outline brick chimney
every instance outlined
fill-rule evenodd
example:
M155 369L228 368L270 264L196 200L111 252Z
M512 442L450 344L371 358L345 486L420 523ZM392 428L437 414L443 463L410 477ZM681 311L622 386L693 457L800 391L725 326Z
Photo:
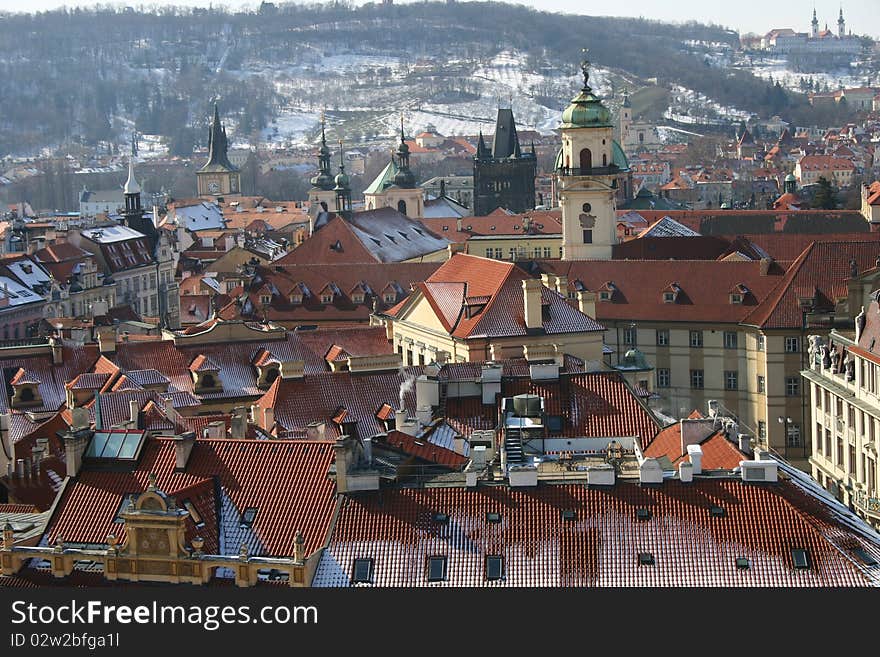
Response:
M304 563L306 559L305 548L305 543L303 535L301 531L297 531L294 540L294 560L299 563Z
M196 438L195 432L190 431L174 437L175 459L175 470L178 472L185 472L186 466L195 444Z
M232 413L230 431L230 437L234 439L244 439L247 431L247 411L246 407L237 407L232 410Z
M352 438L346 435L342 435L336 441L334 445L337 493L343 493L348 491L348 483L347 478L352 459Z
M63 435L63 442L65 451L67 475L72 477L77 475L81 468L83 454L94 433L89 429L85 428L74 431L70 429Z
M114 331L104 331L98 333L97 339L100 353L104 354L115 353L116 349L116 336Z
M49 340L49 344L51 349L52 361L53 365L58 365L63 364L63 348L61 339L53 336Z
M523 297L524 307L523 305L525 325L529 329L538 329L543 328L541 298L543 285L540 279L526 279L522 281Z
M270 432L275 424L274 411L274 407L268 407L263 409L262 420L262 427L266 432Z
M596 313L596 293L591 291L577 291L576 295L579 311L589 317L595 319Z

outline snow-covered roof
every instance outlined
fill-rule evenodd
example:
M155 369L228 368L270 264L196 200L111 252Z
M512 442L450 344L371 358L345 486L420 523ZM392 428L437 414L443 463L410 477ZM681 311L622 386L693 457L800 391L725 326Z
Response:
M0 276L0 304L4 299L8 299L8 306L17 306L42 300L43 298L17 281L4 276Z
M699 233L667 216L657 222L640 236L642 237L699 237Z
M214 230L226 228L221 210L217 204L208 202L202 202L198 204L173 208L177 224L191 231Z
M96 243L103 244L118 242L145 237L142 233L123 225L108 225L81 231L82 236Z
M7 265L7 269L11 271L23 284L32 289L35 285L46 284L50 281L50 276L41 266L28 259L22 259Z

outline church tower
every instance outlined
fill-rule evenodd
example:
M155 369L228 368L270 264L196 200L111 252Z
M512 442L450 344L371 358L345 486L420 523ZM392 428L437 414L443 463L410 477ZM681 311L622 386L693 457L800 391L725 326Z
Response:
M495 132L491 150L486 145L481 133L473 163L474 195L474 216L484 216L501 207L516 213L531 211L535 205L535 179L537 163L534 151L523 152L519 141L512 109L498 109Z
M819 21L818 21L815 7L814 7L812 19L811 24L811 37L814 39L818 38L819 28Z
M335 197L335 212L347 219L351 218L352 213L351 202L351 193L349 177L345 174L343 154L343 143L341 139L339 142L340 152L340 157L339 174L334 178L335 185L333 189Z
M406 143L404 129L403 118L401 115L400 132L400 142L389 163L371 184L364 191L366 210L373 210L385 207L390 207L412 219L421 219L424 215L424 203L423 190L416 183L415 176L410 167L410 156L409 147Z
M838 21L837 20L838 26L838 35L840 38L844 38L846 33L845 28L845 20L843 14L842 7L841 5L840 9Z
M326 142L325 125L325 118L322 112L321 121L321 143L318 156L318 173L310 181L312 186L309 191L310 209L312 223L319 212L333 211L336 197L334 189L335 181L331 171L331 154Z
M628 92L624 89L624 98L619 112L618 123L618 137L619 143L625 147L627 143L632 124L632 110Z
M589 61L583 61L584 87L563 112L561 129L562 146L557 156L555 170L563 224L563 260L611 259L613 245L617 242L616 227L616 196L619 175L628 171L628 164L621 148L613 139L612 114L593 93L589 83Z
M128 177L124 186L124 202L123 221L128 227L141 233L149 239L151 249L155 249L158 237L156 228L152 218L145 217L145 212L142 206L141 195L141 189L135 177L134 166L134 155L129 158L129 168Z
M231 164L228 158L228 142L225 127L220 123L218 106L215 102L213 120L209 130L209 157L207 163L196 172L197 177L198 195L217 197L240 194L240 173L238 168Z

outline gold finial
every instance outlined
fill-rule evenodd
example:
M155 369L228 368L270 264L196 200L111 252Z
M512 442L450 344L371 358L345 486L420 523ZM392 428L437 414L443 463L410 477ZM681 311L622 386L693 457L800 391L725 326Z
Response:
M581 68L584 78L584 89L589 91L589 71L591 64L588 58L589 49L583 47L582 51L583 59L581 63Z

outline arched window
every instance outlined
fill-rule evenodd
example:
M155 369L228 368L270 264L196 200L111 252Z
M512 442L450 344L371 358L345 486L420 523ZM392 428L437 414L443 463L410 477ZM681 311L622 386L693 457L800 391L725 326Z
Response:
M607 154L603 153L602 158L602 165L603 167L607 167Z
M403 200L399 200L397 204L397 210L402 214L406 215L407 213L407 209L406 202Z
M580 151L580 168L582 171L592 169L592 155L590 149L585 148Z

